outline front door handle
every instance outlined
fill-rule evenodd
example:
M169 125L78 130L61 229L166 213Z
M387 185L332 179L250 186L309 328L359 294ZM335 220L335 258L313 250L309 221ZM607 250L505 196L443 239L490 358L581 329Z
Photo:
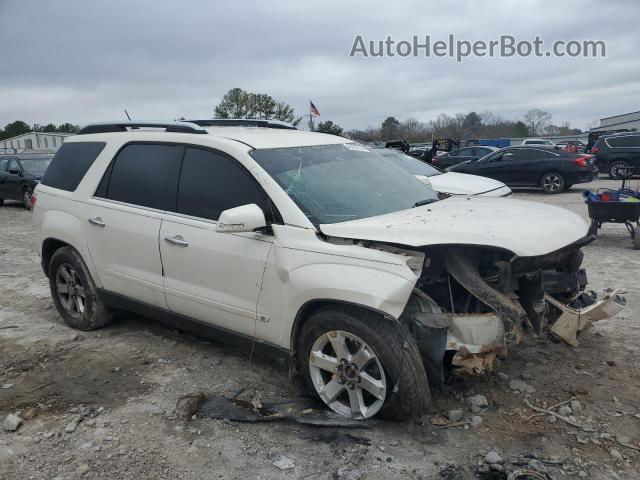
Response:
M102 221L101 217L96 217L94 218L89 218L88 221L91 224L100 227L105 227L106 224Z
M186 241L185 241L183 237L179 235L177 235L173 237L165 237L165 241L171 244L176 245L182 247L186 247L190 244Z

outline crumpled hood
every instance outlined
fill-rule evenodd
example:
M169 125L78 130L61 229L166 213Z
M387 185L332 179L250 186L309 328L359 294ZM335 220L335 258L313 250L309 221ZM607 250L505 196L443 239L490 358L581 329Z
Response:
M456 195L464 194L475 195L505 187L504 183L490 178L474 175L452 172L448 172L440 175L435 175L429 178L431 185L436 191L448 193Z
M319 226L321 231L329 236L391 243L415 247L448 244L490 246L506 249L520 256L535 256L547 254L578 241L587 235L588 227L585 221L578 215L565 209L541 203L506 198L484 197L461 197L449 197L448 199L424 206L369 218Z

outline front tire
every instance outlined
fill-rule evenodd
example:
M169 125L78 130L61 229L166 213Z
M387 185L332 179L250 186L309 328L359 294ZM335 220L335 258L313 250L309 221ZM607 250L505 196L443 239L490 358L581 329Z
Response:
M630 165L625 161L614 161L609 167L608 174L610 179L622 179L622 176L620 176L619 171L621 169L629 169Z
M4 202L4 199L0 198L0 207L3 206Z
M634 249L639 250L640 250L640 225L637 225L634 230L634 234L633 243Z
M51 293L56 307L66 324L75 329L86 331L97 329L109 323L112 318L112 312L99 298L96 287L86 266L78 252L70 247L62 247L55 252L50 263L48 273Z
M540 185L543 191L548 194L556 194L561 192L565 190L566 184L564 177L560 173L556 172L549 172L543 176L541 180Z
M313 313L303 326L298 339L297 351L299 367L307 383L318 395L329 408L344 416L356 419L366 419L376 415L398 421L419 417L427 411L430 405L430 395L427 378L416 343L405 326L347 307L328 307Z

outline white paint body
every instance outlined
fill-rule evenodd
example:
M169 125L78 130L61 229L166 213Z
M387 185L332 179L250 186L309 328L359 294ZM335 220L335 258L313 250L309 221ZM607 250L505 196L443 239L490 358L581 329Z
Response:
M429 177L425 177L415 176L421 180L428 179L427 185L431 185L433 189L439 192L448 193L454 195L477 195L497 197L505 196L511 194L511 189L502 182L486 177L475 175L465 174L453 172L448 172L440 175L436 175Z
M257 128L218 127L209 129L209 135L138 130L129 132L83 135L67 138L67 142L106 141L106 146L73 193L41 185L36 188L37 201L34 212L40 251L46 238L59 239L75 248L81 255L98 287L165 309L290 349L295 316L307 302L322 300L352 303L397 319L402 312L421 273L423 254L410 248L447 243L496 246L523 256L544 255L584 237L588 228L579 217L561 208L503 198L455 197L426 206L382 216L319 227L321 232L333 238L328 242L278 184L248 155L252 149L336 144L351 142L339 137L308 132ZM282 215L283 225L273 225L273 233L218 231L217 222L93 197L103 174L117 151L130 141L182 143L214 148L234 157L256 178ZM408 246L406 251L384 247L368 248L347 239L363 239ZM183 239L188 246L167 243L167 237ZM98 217L105 224L101 228L87 221ZM232 219L239 212L231 212L226 218Z

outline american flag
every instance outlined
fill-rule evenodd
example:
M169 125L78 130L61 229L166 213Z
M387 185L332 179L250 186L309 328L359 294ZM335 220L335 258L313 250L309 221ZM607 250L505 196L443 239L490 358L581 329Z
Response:
M320 113L316 106L314 105L312 101L310 101L310 113L316 116L320 116Z

